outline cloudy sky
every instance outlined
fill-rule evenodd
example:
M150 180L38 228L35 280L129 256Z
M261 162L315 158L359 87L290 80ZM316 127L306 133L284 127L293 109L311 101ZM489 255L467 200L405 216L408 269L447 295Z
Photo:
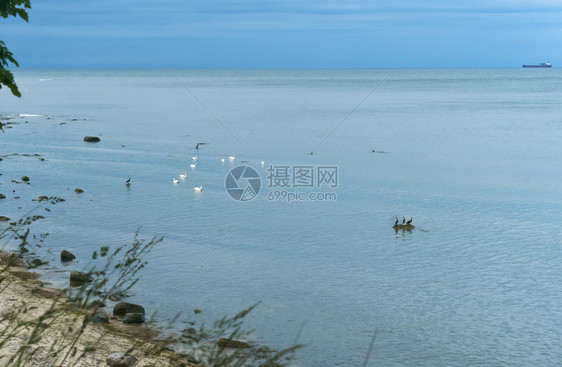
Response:
M32 0L29 24L19 19L0 20L0 37L16 55L22 67L159 67L150 55L154 54L170 67L204 68L314 68L393 67L413 51L403 67L519 67L523 63L536 63L550 60L555 66L562 65L562 1L544 0L457 0L378 0L203 0Z

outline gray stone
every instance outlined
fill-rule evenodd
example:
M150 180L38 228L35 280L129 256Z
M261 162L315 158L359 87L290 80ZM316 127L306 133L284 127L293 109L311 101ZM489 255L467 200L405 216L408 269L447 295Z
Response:
M107 315L103 313L96 313L98 314L94 314L91 318L90 321L95 324L102 323L109 323L109 319Z
M123 316L123 323L126 324L139 324L144 322L145 321L145 317L143 313L128 313Z
M84 190L80 188L76 188L74 191L76 192L74 193L83 193L84 191Z
M132 366L136 363L137 359L134 356L128 355L124 353L114 353L110 355L109 355L106 360L107 365L111 367L128 367Z
M100 138L95 136L87 136L85 137L84 138L84 142L95 143L100 142Z
M70 252L66 250L62 250L61 253L61 261L66 262L74 260L76 258L75 255Z
M126 302L121 302L117 304L116 304L113 310L113 315L116 316L123 316L128 313L140 313L145 314L145 310L143 307L139 305Z

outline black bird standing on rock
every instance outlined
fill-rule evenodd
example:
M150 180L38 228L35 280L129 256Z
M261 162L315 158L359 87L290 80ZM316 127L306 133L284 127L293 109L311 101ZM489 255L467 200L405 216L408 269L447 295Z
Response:
M410 220L407 221L408 226L410 223L411 225L411 223L413 219L411 217Z
M404 225L406 221L404 216L403 218L402 225Z
M399 219L396 217L395 225L398 225Z

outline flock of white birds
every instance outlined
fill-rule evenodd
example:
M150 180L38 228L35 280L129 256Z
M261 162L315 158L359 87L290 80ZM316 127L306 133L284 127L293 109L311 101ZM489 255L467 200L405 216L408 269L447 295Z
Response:
M179 180L174 177L173 179L172 177L172 184L176 185L180 183L180 180L184 180L188 177L188 172L186 170L184 173L179 175ZM190 164L190 168L194 170L197 166L198 160L198 155L194 155L196 156L192 156L192 160ZM203 185L194 187L194 191L199 192L203 191ZM236 159L236 155L235 154L233 155L228 157L228 161L232 162ZM220 158L221 162L225 162L225 158ZM262 164L263 166L263 162L262 160Z

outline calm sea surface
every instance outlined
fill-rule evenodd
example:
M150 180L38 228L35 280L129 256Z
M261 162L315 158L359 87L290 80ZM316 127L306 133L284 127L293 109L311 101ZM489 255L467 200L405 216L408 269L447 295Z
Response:
M50 232L41 255L50 262L44 279L65 287L69 271L87 268L91 252L104 245L116 246L130 242L139 226L142 237L165 236L164 241L150 254L149 264L129 301L141 304L162 323L182 311L181 325L208 323L261 301L245 323L256 331L254 341L279 348L304 342L295 366L362 366L375 330L377 334L368 366L561 366L562 355L562 70L494 69L404 70L397 70L385 83L390 70L172 70L177 79L206 106L210 114L166 70L18 70L16 76L23 98L12 98L4 87L0 93L0 114L20 124L0 135L0 154L39 153L46 161L30 157L6 157L0 164L0 191L9 198L0 202L0 214L17 219L37 204L30 200L40 195L56 195L67 199L33 227L36 233ZM288 202L267 200L280 188L269 188L269 165L279 168L297 166L337 166L338 187L282 188L287 192L337 194L337 200ZM262 177L260 196L246 203L230 199L224 188L226 174L236 165L251 165ZM393 231L395 217L413 217L414 231ZM72 250L80 261L63 267L58 263L60 249ZM99 144L83 143L84 135L100 136ZM30 185L12 183L24 175L31 177ZM187 171L187 178L175 185L170 181ZM199 161L194 169L189 166L195 153ZM123 184L131 176L130 189ZM76 186L86 191L75 195ZM192 187L203 185L199 194ZM237 154L233 163L226 157ZM356 108L378 86L374 93Z

